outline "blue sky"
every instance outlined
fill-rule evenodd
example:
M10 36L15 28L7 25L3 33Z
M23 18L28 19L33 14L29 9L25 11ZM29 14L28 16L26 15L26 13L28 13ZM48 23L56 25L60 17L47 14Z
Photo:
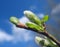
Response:
M43 15L48 14L49 16L51 12L52 13L54 13L52 14L57 13L53 10L57 10L56 11L58 10L54 8L50 5L49 6L49 2L46 0L0 0L0 47L39 47L35 42L34 38L35 38L36 35L37 34L31 31L26 30L17 28L12 24L9 22L9 18L12 16L14 16L18 18L19 18L20 21L24 23L27 21L29 20L24 16L23 12L24 10L28 10L32 11L40 17ZM57 7L60 2L60 0L56 0L54 1L57 5ZM55 20L52 20L52 17L49 22L46 23L52 23L50 24L53 25L55 24L50 22L53 22ZM57 23L55 22L56 23L56 27L58 27ZM51 2L50 3L51 5ZM59 4L59 6L60 6L60 5ZM50 17L51 17L52 16L50 16ZM24 20L25 20L25 21L24 22Z

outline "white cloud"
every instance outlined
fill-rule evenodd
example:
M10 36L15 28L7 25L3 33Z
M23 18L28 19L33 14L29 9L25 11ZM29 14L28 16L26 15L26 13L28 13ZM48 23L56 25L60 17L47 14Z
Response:
M56 21L58 22L56 23L60 22L60 4L56 5L56 7L52 9L51 14L51 18L52 18Z
M32 39L31 32L27 30L19 28L18 28L15 26L12 27L13 31L13 34L15 42L20 41L26 41L26 42Z
M45 15L40 13L38 14L37 14L39 18L43 18L44 16Z
M32 40L33 35L32 37L31 34L31 32L27 30L19 28L18 28L14 25L12 23L12 34L14 35L10 35L8 34L4 31L0 29L0 42L8 41L17 42L25 41L26 42L30 40ZM29 21L26 17L23 17L19 19L20 22L25 23Z
M1 30L0 31L0 42L7 41L12 41L13 37L5 32Z
M54 9L53 7L51 14L56 14L60 12L60 4L58 4Z
M31 40L32 40L34 35L31 34L33 33L25 29L19 28L12 24L11 23L12 27L12 35L7 34L5 31L0 30L0 42L4 41L2 42L7 41L11 41L15 43L16 42L23 42L21 41L27 42ZM29 21L26 17L23 17L19 19L20 22L25 23Z

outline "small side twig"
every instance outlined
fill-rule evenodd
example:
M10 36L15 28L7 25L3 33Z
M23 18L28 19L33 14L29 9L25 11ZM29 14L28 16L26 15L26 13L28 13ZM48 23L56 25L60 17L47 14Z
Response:
M49 38L53 41L60 47L60 42L50 34L46 31L44 32L39 31L28 27L23 24L24 25L21 24L16 25L17 27L22 28L29 30L31 30L40 34L44 35Z

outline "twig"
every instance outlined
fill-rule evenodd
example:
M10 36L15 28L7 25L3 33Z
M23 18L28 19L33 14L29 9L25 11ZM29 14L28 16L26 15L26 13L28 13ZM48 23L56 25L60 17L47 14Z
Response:
M23 28L29 30L31 30L40 34L44 35L49 38L53 41L60 47L60 42L55 39L57 38L55 38L50 34L46 31L43 32L30 28L24 25L19 24L15 26L18 26L16 27Z

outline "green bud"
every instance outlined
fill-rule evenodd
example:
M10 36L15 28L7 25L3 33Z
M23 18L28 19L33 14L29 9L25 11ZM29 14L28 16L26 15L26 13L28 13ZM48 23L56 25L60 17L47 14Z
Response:
M58 47L57 44L50 39L46 37L45 38L44 46L51 47Z
M57 44L50 39L46 37L45 38L50 44L55 45Z
M11 22L16 25L20 22L19 21L16 17L11 17L10 19L10 23Z
M43 46L44 47L48 46L49 44L48 40L45 39L37 36L36 38L35 36L35 39L36 43Z
M44 38L42 38L37 36L35 37L35 41L38 45L42 44L40 45L44 45Z
M46 46L50 44L48 40L45 39L44 42L45 47Z
M27 27L40 31L43 31L45 29L43 27L31 22L28 22L26 23Z
M46 37L47 38L43 38L36 36L35 39L36 43L43 46L44 47L58 47L56 43L54 42L55 43L51 43L54 41L52 41Z
M27 11L24 11L24 14L30 21L39 25L41 24L41 21L33 12L29 11L25 10Z

